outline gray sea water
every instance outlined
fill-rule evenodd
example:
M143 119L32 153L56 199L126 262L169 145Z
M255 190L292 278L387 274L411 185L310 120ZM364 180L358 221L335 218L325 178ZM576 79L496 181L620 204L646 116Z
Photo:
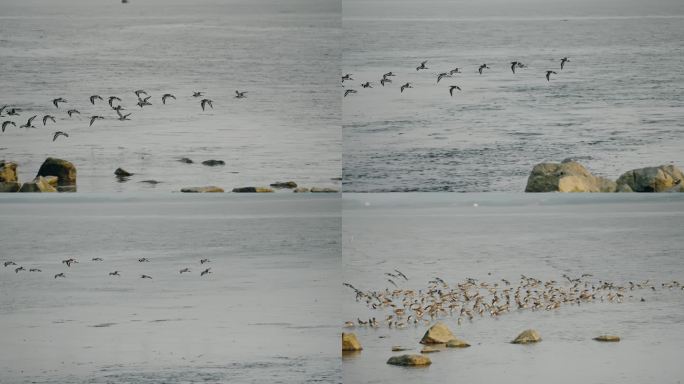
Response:
M175 190L185 186L213 184L228 188L250 185L262 185L281 180L294 180L303 185L335 186L339 181L341 157L339 78L341 21L339 1L289 0L285 2L272 0L132 0L125 5L118 1L67 0L63 1L33 0L20 1L0 0L0 104L24 109L19 117L8 118L19 126L36 114L35 129L9 127L0 137L0 159L18 162L21 179L32 179L47 155L71 160L79 171L79 190L89 192ZM107 96L119 96L132 121L120 121L106 103ZM198 98L192 98L193 91L204 91L215 107L202 112ZM118 166L137 174L127 182L119 184L112 174ZM134 90L146 89L153 105L139 109ZM199 162L215 158L227 162L224 167L206 167ZM53 114L58 122L44 127L41 118L46 114ZM55 109L50 100L64 96L69 102ZM65 131L71 136L51 142L54 131ZM163 106L160 99L165 92L178 97ZM89 95L99 94L106 100L91 106ZM248 91L246 99L235 99L235 90ZM89 119L93 114L105 117L89 127ZM74 108L82 113L70 119L65 111ZM180 157L190 157L196 164L178 163ZM162 182L153 186L140 181L152 179ZM8 120L5 112L0 121Z
M386 365L387 358L399 354L390 350L395 345L410 347L409 353L418 353L421 347L418 343L428 326L422 324L399 329L359 327L340 329L356 333L364 349L360 353L343 357L344 383L424 383L448 380L472 383L506 382L511 383L680 383L684 374L680 359L684 341L684 290L661 288L661 282L684 281L684 262L681 245L681 230L684 226L684 199L678 195L657 196L537 194L533 195L489 194L403 194L345 194L343 198L343 279L361 290L394 290L384 273L399 269L409 280L395 279L400 289L426 289L428 280L440 277L452 286L468 277L492 283L504 278L514 283L523 275L543 280L564 281L563 274L577 277L585 273L593 274L592 281L610 281L619 284L649 280L656 289L628 290L622 303L598 302L567 306L551 311L511 311L496 318L475 316L472 322L466 320L459 326L455 316L442 319L458 337L470 342L471 347L430 354L432 366L410 369ZM347 290L343 297L344 320L368 319L373 316L382 321L389 312L369 309L363 301L357 303L353 290ZM508 343L519 333L530 327L541 332L542 343L524 346ZM601 334L617 334L623 339L618 343L599 343L591 339Z
M522 191L532 165L545 161L560 161L569 157L578 159L596 174L613 178L630 169L672 163L684 166L681 149L684 145L684 45L684 3L677 0L638 1L634 0L565 1L557 0L490 1L446 0L415 1L347 0L343 2L343 73L351 73L355 81L344 81L345 87L359 91L343 99L344 190L356 192L409 191ZM459 67L462 73L436 83L436 74ZM398 75L383 87L379 82L384 73L391 71ZM528 66L512 73L509 65L516 60ZM477 69L483 62L492 68L479 75ZM459 85L462 91L449 95L449 85ZM400 93L400 85L411 81L413 88ZM562 57L571 59L562 72L559 64ZM544 76L547 70L557 71L548 83ZM374 88L364 89L359 84L370 80ZM427 59L427 71L414 69Z
M0 196L0 261L12 260L27 270L16 273L13 266L0 268L0 383L339 383L341 379L338 337L340 278L340 197L276 195L268 196L158 196L127 194ZM60 261L74 257L80 262L68 267ZM192 271L181 275L178 270L188 267ZM199 273L209 267L212 273L203 276ZM108 276L114 270L120 271L120 277ZM53 278L57 273L65 273L66 278ZM28 272L29 268L39 268L43 272ZM151 275L152 279L141 279L141 274ZM202 258L211 260L201 265ZM101 262L90 260L100 256Z

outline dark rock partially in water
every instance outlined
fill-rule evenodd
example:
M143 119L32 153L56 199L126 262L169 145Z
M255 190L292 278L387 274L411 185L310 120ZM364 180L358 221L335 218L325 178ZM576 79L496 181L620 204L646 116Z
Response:
M18 182L0 182L0 193L17 192L18 192L21 186Z
M622 174L617 181L618 192L656 192L677 191L678 185L681 192L681 185L684 184L684 174L680 169L673 165L662 165L657 167L649 167L631 170Z
M190 158L184 157L178 160L183 163L190 164L195 163Z
M431 364L431 361L427 356L419 355L403 355L399 356L394 356L390 358L386 363L392 365L405 366L425 366Z
M203 187L189 187L183 188L182 187L181 192L186 193L223 193L224 191L222 188L214 186L205 186Z
M47 179L41 176L37 176L33 181L24 183L20 188L19 192L57 192L57 189L53 186L50 183Z
M214 166L225 165L225 162L222 160L216 160L212 159L210 160L206 160L202 162L203 165L210 166Z
M270 188L266 187L240 187L232 189L232 192L237 193L270 193L274 192L274 190Z
M121 168L117 168L114 173L116 176L120 178L129 177L133 175L133 173L131 173Z
M276 182L269 185L272 187L278 189L293 189L297 188L297 184L293 181L288 181L286 182Z
M76 186L77 174L75 166L70 162L65 160L49 157L44 161L39 170L37 176L56 176L58 179L58 186Z

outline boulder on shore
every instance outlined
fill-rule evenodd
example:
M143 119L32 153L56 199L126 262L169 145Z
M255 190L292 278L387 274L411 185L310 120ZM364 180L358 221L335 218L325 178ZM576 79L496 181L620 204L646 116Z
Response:
M684 181L684 174L680 169L673 165L663 165L656 167L649 167L631 170L622 174L617 181L617 187L619 192L665 192L680 186L680 191L682 190L681 186Z
M620 337L615 335L601 335L599 336L594 338L594 340L604 342L618 342L620 341Z
M272 187L278 189L293 189L297 188L297 184L293 181L288 181L286 182L276 182L269 185Z
M121 168L117 168L114 173L117 177L121 178L125 177L129 177L133 175L133 173L131 173Z
M0 159L0 183L14 183L18 182L17 173L16 168L17 170L17 164L13 162L8 162Z
M363 349L355 334L353 333L342 333L342 351L345 352L356 351L360 351Z
M75 186L76 182L77 174L75 166L70 162L65 160L49 157L44 161L39 170L37 176L56 176L58 179L57 186Z
M270 188L266 187L240 187L232 189L232 192L237 193L269 193L274 192L274 190Z
M213 159L209 160L206 160L202 162L203 165L210 166L214 166L225 165L225 162L222 160L218 160Z
M47 179L41 176L37 176L33 181L24 183L19 190L19 192L57 192L57 189L50 184Z
M528 179L525 192L616 192L616 183L611 180L605 178L592 175L585 167L578 163L570 160L559 163L542 163L535 165Z
M406 355L394 356L390 358L386 363L392 365L405 366L425 366L431 364L431 360L427 356L421 355L410 355Z
M463 348L470 347L470 344L463 340L456 338L454 338L446 343L446 347L451 348Z
M438 322L427 330L420 342L422 344L444 344L455 338L453 334L449 328L442 322Z
M519 334L512 342L514 344L522 344L533 343L538 342L542 340L540 335L537 331L532 329L528 329Z
M180 191L184 193L221 193L225 191L221 188L216 186L205 186L203 187L190 187L182 188Z

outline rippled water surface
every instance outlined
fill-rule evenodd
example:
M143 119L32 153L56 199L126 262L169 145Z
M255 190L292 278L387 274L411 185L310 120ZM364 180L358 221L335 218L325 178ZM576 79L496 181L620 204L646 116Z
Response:
M353 74L354 81L344 81L345 87L359 91L343 99L344 189L348 191L522 191L532 165L544 161L561 161L569 156L578 159L594 172L614 179L629 169L671 163L684 167L684 105L683 23L684 2L665 0L651 2L602 0L598 1L417 1L345 0L343 8L343 72ZM462 73L436 83L436 74L459 67ZM394 72L393 82L382 87L379 81L384 73ZM509 65L516 60L528 65L512 73ZM492 68L479 75L477 69L483 62ZM463 89L449 96L449 85L458 85ZM559 67L561 57L571 58L562 72ZM400 93L400 85L411 81L413 88ZM428 69L417 72L415 68L426 59ZM556 70L549 83L545 78L546 70ZM361 82L371 81L373 88L361 89Z
M161 198L143 194L97 195L86 198L60 195L13 198L6 195L0 198L0 261L13 261L27 270L15 272L16 266L0 267L0 383L226 383L339 383L341 379L337 331L339 316L340 203L337 197L276 195L270 196L169 196ZM60 261L74 257L80 262L68 267ZM120 271L120 277L108 276L114 270ZM66 278L54 278L57 273L65 273ZM180 274L182 268L189 268L191 272ZM207 267L212 273L200 276ZM27 272L34 267L43 272ZM153 279L141 279L143 273ZM99 256L103 261L90 261ZM201 265L202 258L211 260Z
M479 315L458 325L457 316L441 318L459 337L471 343L471 348L447 350L429 355L433 364L427 368L408 369L386 365L393 345L409 347L408 353L418 353L421 347L418 343L428 326L423 324L390 330L383 321L390 311L370 310L363 301L356 302L353 290L347 290L343 300L344 320L369 319L372 315L384 323L380 328L357 327L343 331L356 333L364 349L359 353L343 357L344 383L424 383L448 380L473 383L616 383L679 383L684 373L680 357L684 334L684 290L663 288L661 282L684 281L684 265L679 235L684 224L684 200L681 196L573 195L434 194L345 194L343 205L343 279L361 290L394 290L386 274L398 269L410 280L394 279L400 289L426 290L429 281L439 276L452 286L469 278L503 285L502 278L517 284L521 275L564 283L563 273L575 277L588 273L590 282L609 281L621 284L647 281L657 289L627 290L623 303L603 301L564 306L554 311L512 311L495 318ZM535 345L514 345L509 343L519 332L533 327L541 333L543 341ZM591 339L601 334L617 334L623 339L618 343L599 343Z
M21 1L0 0L0 104L23 109L20 116L8 118L5 112L0 121L13 120L18 127L36 114L35 129L9 127L0 136L0 159L18 162L21 179L32 179L46 156L57 156L74 162L79 172L79 191L171 191L185 186L213 184L229 188L247 185L262 185L281 180L294 180L303 185L333 186L340 175L341 150L338 78L340 63L340 13L338 1L208 0L191 1L131 0L126 6L117 1L70 0L66 1L29 0ZM120 121L104 101L91 106L89 95L119 96L132 121ZM146 89L153 105L139 109L133 90ZM214 103L214 109L202 110L192 91L203 91ZM126 183L118 183L112 174L118 166L137 174ZM215 158L227 162L224 167L206 167L199 162ZM41 119L46 114L55 115L57 122L44 127ZM178 98L163 106L160 96L170 92ZM63 96L69 102L55 109L50 100ZM51 142L54 131L65 131L71 136ZM235 99L235 90L248 90L247 98ZM89 119L93 114L105 117L89 127ZM66 111L73 108L82 113L69 119ZM181 156L191 158L196 164L178 163ZM157 180L160 184L141 183L145 180Z

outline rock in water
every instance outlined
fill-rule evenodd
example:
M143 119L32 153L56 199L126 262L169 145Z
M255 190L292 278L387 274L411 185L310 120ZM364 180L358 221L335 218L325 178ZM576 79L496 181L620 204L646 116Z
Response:
M595 337L594 340L604 342L618 342L620 341L620 337L619 336L611 335L600 335L602 336Z
M221 193L225 191L222 188L214 186L205 186L203 187L191 187L183 188L182 187L181 192L186 193Z
M447 326L443 322L438 322L429 328L419 343L424 344L444 344L455 338L453 334Z
M31 182L24 183L20 188L19 192L57 192L57 189L50 184L46 178L39 176Z
M272 187L278 189L293 189L297 188L297 184L293 181L288 181L286 182L276 182L269 185Z
M528 179L525 192L616 192L616 183L606 178L594 176L582 165L574 161L568 161L561 163L543 163L535 165Z
M338 193L339 191L337 189L325 187L326 188L316 187L312 187L310 190L311 193Z
M420 355L410 355L406 355L394 356L390 358L386 363L392 365L405 366L425 366L431 364L431 360L426 356Z
M202 162L202 164L208 166L212 166L225 165L225 162L221 160L217 160L211 159L212 160L207 160Z
M70 162L65 160L49 157L44 161L39 170L37 176L56 176L58 179L57 186L75 186L76 184L77 174L75 166Z
M13 162L7 162L3 160L0 160L0 183L14 183L18 182L17 174L16 167L17 169L17 164Z
M183 163L190 164L195 163L190 158L184 157L178 160Z
M360 343L356 337L354 333L342 333L342 351L345 352L356 351L360 351L363 349Z
M305 193L310 191L309 188L303 187L298 187L293 190L294 193Z
M518 344L522 344L533 343L538 342L542 340L540 335L537 331L532 329L528 329L519 334L511 343Z
M662 165L658 167L650 167L631 170L623 174L618 178L617 183L618 190L622 192L664 192L672 189L684 183L684 173L678 168L672 165Z
M270 193L274 192L274 190L270 188L266 187L240 187L232 189L232 192L237 193Z
M121 178L124 177L129 177L133 175L133 173L131 173L121 168L117 168L114 173L117 177Z
M17 192L18 192L21 186L19 183L15 182L0 182L0 193Z
M442 349L430 346L426 346L422 348L420 352L424 354L440 352L441 350Z
M470 346L470 344L463 340L456 338L453 339L447 342L446 347L451 348L465 348Z
M392 346L391 349L393 352L406 351L411 349L411 348L399 346Z

